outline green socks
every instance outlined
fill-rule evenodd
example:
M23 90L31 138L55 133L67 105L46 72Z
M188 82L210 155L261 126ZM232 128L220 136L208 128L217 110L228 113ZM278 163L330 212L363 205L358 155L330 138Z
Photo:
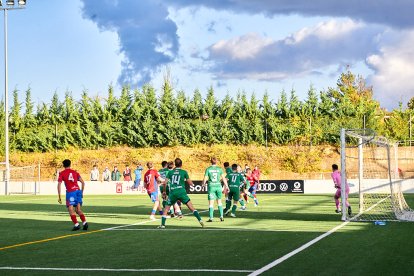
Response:
M197 210L194 210L193 215L198 219L196 220L201 221L201 218Z

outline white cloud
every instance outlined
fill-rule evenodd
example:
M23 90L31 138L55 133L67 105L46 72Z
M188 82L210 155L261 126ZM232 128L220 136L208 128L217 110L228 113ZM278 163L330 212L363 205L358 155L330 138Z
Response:
M369 66L374 70L375 74L369 77L369 82L373 85L374 91L374 96L386 107L395 107L400 102L406 102L412 97L414 97L414 49L412 46L414 43L414 31L406 31L400 33L400 40L396 43L382 47L380 53L368 57L366 61Z
M363 28L364 24L356 22L352 20L341 21L333 20L328 21L319 23L319 24L313 27L307 27L302 29L297 32L291 37L293 42L297 43L302 41L310 36L315 36L322 40L330 40L337 39L344 35L352 32L359 28Z
M259 36L257 33L251 33L245 35L228 40L221 40L211 46L211 52L217 56L227 57L231 59L237 59L242 60L254 58L255 56L267 46L274 43L271 39L264 37Z
M383 29L373 26L369 26L349 19L347 20L331 20L309 27L304 28L284 39L275 40L255 34L249 34L227 40L222 40L208 47L209 54L208 59L216 63L211 69L218 79L241 78L248 78L256 80L278 80L310 74L316 71L325 69L330 66L347 63L352 64L364 59L369 55L377 52L377 36Z

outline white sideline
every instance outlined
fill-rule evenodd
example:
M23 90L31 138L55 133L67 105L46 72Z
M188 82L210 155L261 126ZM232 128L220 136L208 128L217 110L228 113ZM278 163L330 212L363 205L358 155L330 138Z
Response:
M152 222L158 221L161 219L156 219L154 220L149 220L141 222L139 222L131 224L117 226L103 229L101 230L105 231L109 231L121 228L123 228L138 225L140 225ZM183 214L183 216L191 215L194 214L190 212L190 213ZM199 211L199 213L203 213L209 211L207 210L202 210L204 211Z
M122 269L100 268L52 268L30 267L0 267L0 270L21 270L44 271L93 271L124 272L221 272L226 273L224 272L233 273L248 273L253 271L251 270L231 270L209 269Z
M166 228L162 230L163 232L168 231L220 231L224 231L245 232L309 232L309 230L284 229L277 230L273 229L265 229L243 228L207 228L209 227L201 228L198 227L194 228ZM109 229L112 231L154 231L154 229L153 229L132 228L134 229Z
M349 223L351 221L346 221L323 234L305 244L300 247L281 257L272 262L265 266L249 274L249 276L255 276L260 274L266 271L279 264L300 252L304 250L326 237L343 227Z

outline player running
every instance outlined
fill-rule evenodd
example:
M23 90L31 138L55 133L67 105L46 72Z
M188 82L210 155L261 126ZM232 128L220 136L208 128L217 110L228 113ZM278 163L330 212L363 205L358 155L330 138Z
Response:
M59 173L57 189L58 191L58 200L59 204L62 204L61 195L61 184L63 181L66 188L66 206L72 221L74 224L72 231L76 231L80 229L80 225L77 220L76 214L78 214L81 220L83 225L82 229L87 231L88 225L85 216L81 209L82 203L83 193L85 185L84 181L78 172L70 168L71 164L71 160L66 159L62 162L63 164L64 170ZM79 188L78 181L82 183L82 189Z
M255 203L255 205L253 206L257 207L259 203L257 198L256 193L258 185L258 180L256 176L256 175L253 174L251 169L249 167L246 171L246 178L249 183L250 183L250 187L248 191L250 194L249 196L253 198Z
M336 214L341 212L339 198L341 198L341 174L338 168L338 164L333 164L332 167L332 172L331 176L334 183L334 186L337 190L334 196L336 207L336 211L335 209ZM349 190L349 186L345 178L345 195L346 201L345 203L347 207L348 215L352 215L352 210L350 205L348 201Z
M221 221L224 221L223 214L223 210L222 203L221 199L223 190L228 189L227 183L227 179L224 177L223 170L216 165L218 161L216 157L211 157L211 163L212 165L205 170L204 178L201 185L205 186L207 182L208 195L209 205L209 220L206 222L212 222L214 213L214 201L218 202L217 203ZM221 180L224 184L224 187L222 189Z
M224 210L225 215L227 216L230 212L231 210L231 217L236 217L235 213L237 208L237 202L239 202L240 198L240 190L246 181L244 177L241 173L237 172L237 164L233 164L231 168L232 168L232 172L227 174L226 177L228 184L229 190L228 197L226 200L226 207ZM231 201L233 198L234 203L230 211L231 204ZM242 207L242 209L244 205L244 201L240 201Z
M162 210L159 203L158 184L158 182L165 182L165 179L161 177L157 170L155 170L152 162L148 162L147 165L148 171L145 173L144 178L144 187L147 191L148 194L154 204L151 212L150 219L152 220L156 220L155 215L157 210L161 212Z
M204 227L204 223L201 218L197 210L193 206L191 201L187 194L185 187L186 182L189 185L194 185L189 176L187 171L182 169L182 161L180 158L176 158L174 162L175 164L175 169L167 173L167 177L170 188L169 196L166 203L166 207L164 213L162 217L161 224L158 228L164 229L167 218L166 215L172 206L179 200L186 205L197 219L202 227ZM166 197L166 182L163 183L164 187L163 198Z

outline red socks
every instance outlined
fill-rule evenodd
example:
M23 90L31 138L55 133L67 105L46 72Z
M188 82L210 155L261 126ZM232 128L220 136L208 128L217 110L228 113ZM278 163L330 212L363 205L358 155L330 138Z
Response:
M76 216L77 215L70 215L71 219L75 225L76 224L78 223Z
M82 222L85 222L86 220L85 215L83 214L79 216L81 217L80 218Z

